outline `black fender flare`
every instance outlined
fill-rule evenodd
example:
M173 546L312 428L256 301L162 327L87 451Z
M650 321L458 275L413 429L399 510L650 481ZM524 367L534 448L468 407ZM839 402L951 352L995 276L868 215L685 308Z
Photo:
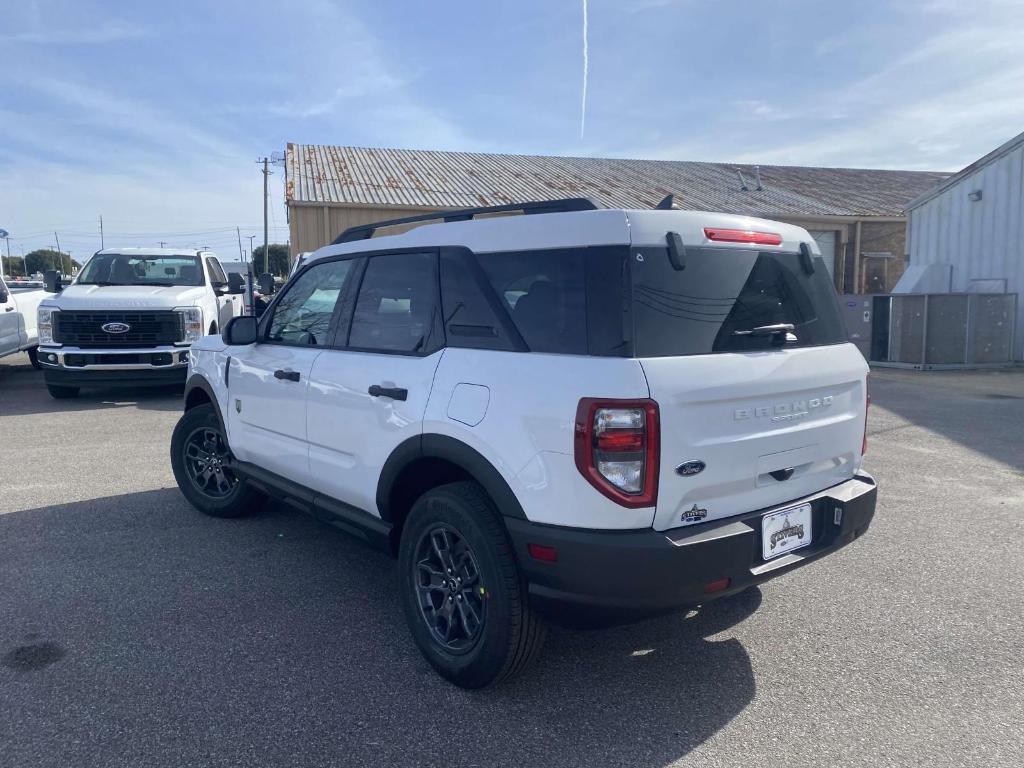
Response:
M222 433L227 441L227 433L218 399L212 387L205 377L194 372L186 381L183 399L183 404L187 404L190 394L197 389L201 390L209 399L214 407L216 416Z
M502 515L525 520L526 516L516 496L503 476L482 454L460 440L444 435L430 433L406 439L394 449L383 466L378 482L376 497L377 506L383 521L394 523L390 502L391 491L398 477L405 468L420 458L436 458L448 461L464 470L475 481L481 485L494 502Z

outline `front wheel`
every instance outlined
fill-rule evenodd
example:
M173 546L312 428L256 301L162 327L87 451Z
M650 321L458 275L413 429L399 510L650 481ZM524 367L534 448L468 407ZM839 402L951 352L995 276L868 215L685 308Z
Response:
M262 499L261 495L249 486L231 470L232 457L213 405L205 404L186 411L179 420L172 435L171 446L171 461L173 473L182 493L195 508L207 515L226 518L242 516L252 511Z
M456 482L428 491L413 506L402 534L399 555L400 588L406 619L419 650L440 675L460 687L473 689L494 685L517 674L536 658L543 644L547 627L527 605L526 589L498 511L481 487L471 482Z

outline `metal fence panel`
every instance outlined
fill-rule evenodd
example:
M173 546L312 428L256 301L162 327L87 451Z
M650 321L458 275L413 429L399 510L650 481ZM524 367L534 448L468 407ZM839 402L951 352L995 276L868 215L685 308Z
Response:
M970 363L999 363L1011 360L1016 311L1017 294L974 294L970 296L969 321L969 337Z
M925 332L925 321L926 295L892 295L891 299L889 360L894 362L911 363L923 363L923 348Z
M921 367L937 367L973 365L999 365L1012 363L1018 299L1017 294L995 293L957 293L953 294L894 294L875 297L872 320L875 332L872 338L870 359L874 362ZM860 341L851 334L851 340Z
M963 364L967 362L967 296L960 294L932 294L927 296L926 337L925 363L946 365L955 364Z

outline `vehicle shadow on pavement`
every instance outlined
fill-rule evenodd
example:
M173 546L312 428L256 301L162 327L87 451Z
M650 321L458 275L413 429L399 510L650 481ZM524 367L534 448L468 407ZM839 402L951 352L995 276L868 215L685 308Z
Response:
M143 410L170 411L179 411L183 409L182 387L95 389L84 389L76 399L56 400L50 396L45 385L42 372L34 369L27 363L22 365L6 362L0 366L0 415L29 415L64 412L94 411L120 407L136 407Z
M467 692L442 681L419 655L405 626L397 596L395 561L318 522L273 503L246 520L216 520L193 511L174 488L0 514L0 710L0 739L11 765L438 765L663 766L682 757L726 725L754 699L755 683L747 651L734 637L714 638L754 613L762 597L756 589L693 611L603 631L553 630L539 663L519 678L494 690Z

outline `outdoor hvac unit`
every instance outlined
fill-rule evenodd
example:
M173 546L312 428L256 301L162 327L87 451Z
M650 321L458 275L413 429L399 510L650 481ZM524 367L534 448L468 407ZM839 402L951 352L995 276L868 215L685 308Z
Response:
M929 369L1012 365L1018 295L1005 293L947 293L943 294L892 294L873 297L870 361L884 365Z

